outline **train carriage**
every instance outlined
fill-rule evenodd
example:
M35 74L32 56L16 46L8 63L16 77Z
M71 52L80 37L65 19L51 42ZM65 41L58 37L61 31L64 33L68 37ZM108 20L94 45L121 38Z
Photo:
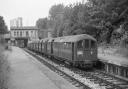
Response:
M60 37L55 39L53 45L53 54L58 57L61 58L67 62L69 62L69 63L74 65L75 66L88 67L92 67L95 63L97 60L97 49L96 40L92 37L88 35L84 34L80 35L76 35L72 36Z
M60 49L59 51L60 47L59 45L60 43L60 37L56 38L55 37L53 44L53 48L52 46L53 50L53 53L54 57L59 57L59 53Z
M41 39L40 41L38 40L32 42L32 47L33 51L40 53L49 57L50 56L54 57L65 62L75 66L86 67L91 67L96 63L98 59L97 58L97 43L96 39L93 38L93 37L86 34L80 34L82 35L77 35L61 37L53 38L49 38Z
M40 40L41 44L41 52L43 55L44 51L44 43L43 39Z
M44 49L42 50L44 50L44 54L47 55L47 43L49 39L50 38L45 38L43 41L44 45Z
M38 45L39 46L38 49L39 53L42 53L42 40L39 40Z
M38 52L39 48L39 40L35 41L35 50L38 54L39 50Z
M36 51L36 43L37 42L33 41L33 51Z
M44 38L46 39L41 39L40 41L40 45L41 49L40 50L43 55L46 55L47 53L47 44L48 38Z
M38 44L39 40L34 40L32 44L33 44L33 51L38 52Z
M47 54L51 56L53 53L53 46L54 38L49 38L47 42Z
M33 41L32 41L28 43L27 47L31 50L33 50Z
M32 50L33 46L32 48L32 43L34 42L30 41L29 41L27 46L29 50Z

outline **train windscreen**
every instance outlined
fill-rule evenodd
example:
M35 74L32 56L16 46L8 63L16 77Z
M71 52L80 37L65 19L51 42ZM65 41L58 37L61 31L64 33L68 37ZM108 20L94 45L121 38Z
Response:
M96 42L91 40L91 48L96 48Z
M88 49L89 47L89 40L85 40L85 49Z
M79 49L83 49L84 48L83 45L83 40L79 41L77 44L77 48Z

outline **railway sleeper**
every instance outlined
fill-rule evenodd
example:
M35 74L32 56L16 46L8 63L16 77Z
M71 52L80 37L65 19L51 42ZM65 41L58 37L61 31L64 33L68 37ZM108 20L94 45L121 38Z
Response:
M102 82L107 84L113 86L113 87L118 89L118 86L114 84L111 82L109 82L105 80L99 78L95 76L93 77L96 78L98 81L98 79ZM121 89L120 87L119 89Z

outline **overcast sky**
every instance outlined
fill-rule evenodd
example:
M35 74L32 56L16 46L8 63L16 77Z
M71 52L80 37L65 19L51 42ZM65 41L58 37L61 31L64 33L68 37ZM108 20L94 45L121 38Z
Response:
M62 3L65 5L71 4L73 3L80 2L83 0L0 0L0 16L3 16L5 21L8 26L10 25L10 20L18 17L23 17L23 25L29 25L27 26L35 25L36 20L39 18L47 17L48 15L49 10L52 5Z

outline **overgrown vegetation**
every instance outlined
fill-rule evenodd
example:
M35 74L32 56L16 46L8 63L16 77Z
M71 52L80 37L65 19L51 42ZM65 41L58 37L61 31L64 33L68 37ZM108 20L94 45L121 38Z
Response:
M7 54L6 56L5 54L5 46L6 46L4 38L4 34L8 32L7 27L2 16L0 16L0 89L8 89L7 86L8 75L8 71L9 65L7 60L6 59Z
M126 0L87 0L87 2L85 3L77 3L65 6L61 4L56 5L52 6L49 12L49 17L43 18L38 20L36 25L40 28L52 28L53 30L53 37L55 37L67 35L83 34L84 33L89 34L93 36L97 39L99 43L103 42L108 43L116 43L120 42L117 40L121 40L124 36L125 38L124 33L126 33L128 30L128 25L127 27L128 21L128 1ZM42 23L42 25L40 24L38 23ZM40 25L42 26L39 26Z
M9 70L9 64L7 60L6 61L6 56L8 55L4 55L5 49L4 50L5 46L4 47L5 43L3 46L3 42L1 45L0 43L0 89L8 89L7 86L8 75L9 73L8 74Z
M8 29L2 16L0 16L0 35L4 34L8 32Z

